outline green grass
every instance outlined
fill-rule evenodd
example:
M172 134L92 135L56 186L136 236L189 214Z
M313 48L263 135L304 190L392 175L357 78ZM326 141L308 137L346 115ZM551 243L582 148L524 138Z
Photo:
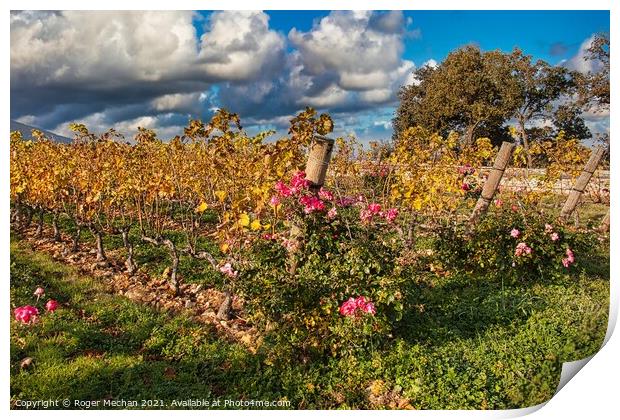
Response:
M199 399L290 400L292 408L365 408L390 407L390 402L407 400L412 407L419 409L494 409L531 406L548 400L557 388L562 362L586 357L598 351L606 331L609 299L609 264L608 245L603 243L581 272L554 283L502 285L500 280L462 277L419 279L410 303L424 304L423 310L409 312L389 347L354 357L304 362L297 360L267 361L261 353L253 354L241 345L229 342L218 335L213 327L197 324L180 315L173 316L109 293L102 281L81 276L74 269L52 261L48 256L30 249L25 243L14 240L11 244L11 307L34 303L32 292L38 285L46 288L46 298L58 299L62 308L52 314L44 314L38 324L26 326L11 322L11 400L71 399L87 401L109 399L139 400L146 399L163 400L167 404L174 400ZM33 357L32 367L20 369L20 360Z

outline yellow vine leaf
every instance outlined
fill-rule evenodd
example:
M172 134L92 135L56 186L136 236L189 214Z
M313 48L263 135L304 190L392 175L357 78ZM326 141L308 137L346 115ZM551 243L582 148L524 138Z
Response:
M261 224L259 220L257 219L251 223L250 228L255 231L260 229L261 228Z
M250 219L247 213L242 213L240 216L239 220L238 222L241 227L248 227L250 224Z
M196 207L195 212L198 213L203 213L207 208L208 207L206 203L203 201L200 205Z
M219 191L215 191L215 193L214 193L220 202L224 202L225 198L226 200L227 195L226 191L218 190Z

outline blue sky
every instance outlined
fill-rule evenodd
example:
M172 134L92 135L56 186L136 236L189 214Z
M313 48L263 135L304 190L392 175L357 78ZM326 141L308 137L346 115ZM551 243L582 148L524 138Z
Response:
M183 11L143 12L12 12L11 17L11 119L66 134L68 122L83 121L97 132L113 126L130 136L140 126L156 129L164 139L177 134L190 118L208 119L216 107L224 107L239 113L249 133L272 128L284 134L291 115L308 105L333 114L337 135L352 133L363 139L389 139L391 135L390 121L397 103L396 94L400 86L412 82L411 71L425 63L441 62L450 51L467 44L475 44L484 50L500 49L506 52L518 47L535 58L582 71L590 69L582 56L593 34L609 31L609 11L439 11L349 12L345 11L187 12ZM608 116L594 115L588 122L594 131L608 131Z

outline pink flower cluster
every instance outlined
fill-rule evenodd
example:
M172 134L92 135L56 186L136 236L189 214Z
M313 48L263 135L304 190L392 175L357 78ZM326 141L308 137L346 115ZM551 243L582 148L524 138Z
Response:
M36 323L39 318L39 310L35 307L30 305L27 305L16 308L14 311L14 316L17 321L25 324ZM57 301L51 299L46 303L45 307L48 312L53 312L57 309L59 305ZM38 286L33 295L37 297L37 302L40 297L44 295L45 293L44 289Z
M306 174L302 171L297 171L291 179L290 185L288 185L282 181L277 182L274 187L275 191L278 193L279 197L288 197L292 195L295 195L306 189L310 186L310 181L305 178ZM278 205L280 202L272 197L272 204L277 201Z
M391 223L392 222L397 218L399 213L397 208L390 208L383 214L386 220Z
M545 223L545 234L546 234L550 235L550 239L555 242L555 241L559 240L559 235L558 233L554 231L553 226L547 223L546 225Z
M520 242L516 247L515 252L515 256L519 257L523 255L527 255L531 254L532 250L526 243L522 242Z
M521 232L518 229L514 228L513 228L510 233L510 236L514 238L518 238L519 237Z
M220 267L220 272L221 272L227 276L232 278L236 278L238 274L238 271L233 270L231 263L227 263Z
M341 207L347 207L351 206L357 202L358 202L357 198L348 196L340 199L336 201L336 204Z
M321 200L328 201L333 201L334 199L334 195L331 191L327 190L322 187L321 188L319 191L318 195Z
M19 307L14 310L14 315L16 320L24 324L33 323L37 322L39 313L38 308L28 305Z
M373 303L364 296L360 296L356 298L351 297L346 301L341 304L339 311L342 316L352 317L357 315L361 312L373 315L376 314L376 309Z
M364 209L360 210L360 219L363 224L367 224L371 222L374 216L383 217L386 221L390 223L394 221L399 213L397 208L391 208L385 211L380 210L382 209L381 204L375 203L371 203Z
M321 211L325 210L325 206L324 202L317 197L313 196L303 196L299 198L300 204L304 206L303 210L305 214L309 214L317 211Z
M474 173L474 169L471 165L467 164L464 164L466 165L460 166L458 170L460 175L464 175L464 176L473 174Z
M569 268L574 262L575 260L573 251L569 248L567 248L566 251L566 255L567 257L562 259L562 263L565 268Z

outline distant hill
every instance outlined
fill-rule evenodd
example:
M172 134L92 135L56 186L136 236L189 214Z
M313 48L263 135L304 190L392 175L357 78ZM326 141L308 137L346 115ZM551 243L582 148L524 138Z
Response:
M37 129L41 131L49 138L57 142L64 143L68 143L72 142L72 139L68 138L46 130L31 126L12 120L10 122L10 131L20 131L24 139L32 139L31 132L32 129Z

